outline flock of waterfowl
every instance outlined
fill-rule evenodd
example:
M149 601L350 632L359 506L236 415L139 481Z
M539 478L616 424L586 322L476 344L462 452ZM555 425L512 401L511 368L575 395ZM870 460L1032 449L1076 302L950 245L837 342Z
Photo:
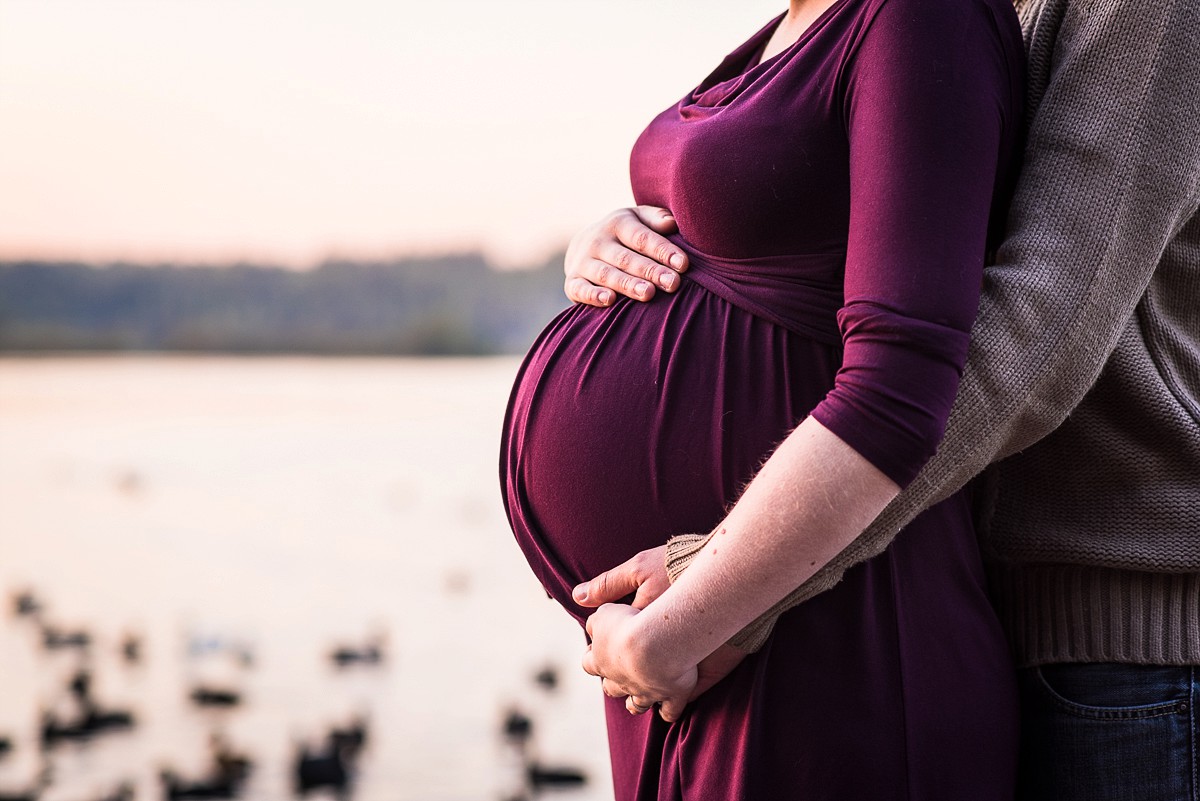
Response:
M0 730L0 767L22 749L37 749L41 767L32 780L19 787L0 786L0 801L38 801L54 783L53 755L65 742L87 743L139 727L136 710L112 705L98 697L89 653L98 640L88 629L68 629L50 620L44 600L28 589L12 596L10 610L18 624L28 629L42 653L77 652L78 658L53 707L41 711L35 742L22 741L15 733ZM360 714L343 724L329 727L317 737L293 745L289 768L294 797L302 798L314 790L324 790L340 801L351 798L360 757L371 739L368 715ZM208 738L205 772L190 774L169 765L159 766L158 781L162 801L242 798L256 759L234 746L221 731L212 731ZM500 801L528 801L549 788L579 787L587 783L587 775L576 767L548 765L536 758L536 725L528 712L514 706L504 711L497 736L521 764L520 786L502 795ZM336 644L325 653L330 665L339 670L370 669L387 662L386 636L378 633L357 644ZM195 681L183 690L192 707L235 710L243 704L242 694L236 686ZM255 662L251 644L233 639L192 637L188 643L189 657L220 651L248 670ZM129 632L121 637L117 649L120 660L133 667L146 658L142 637ZM84 801L135 801L139 793L137 784L131 777ZM530 679L544 693L555 693L560 680L554 667L544 667Z

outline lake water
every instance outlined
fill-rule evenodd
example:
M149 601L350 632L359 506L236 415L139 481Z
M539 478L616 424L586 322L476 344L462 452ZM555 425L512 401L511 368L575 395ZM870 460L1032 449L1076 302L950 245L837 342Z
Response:
M507 799L520 794L520 757L499 736L505 710L516 705L534 720L532 747L542 762L581 768L590 778L586 788L553 793L555 798L592 801L611 797L599 686L577 668L584 644L580 630L541 590L514 543L501 507L496 469L500 423L518 360L280 359L206 357L0 358L0 734L16 746L0 763L0 796L27 787L46 765L53 771L42 801L89 801L130 779L140 801L162 798L157 772L166 765L191 776L205 769L207 741L216 731L256 761L242 797L267 801L296 797L291 778L294 744L365 711L371 729L352 796L355 801ZM138 727L40 753L36 743L41 710L64 707L65 683L86 658L100 702L135 711ZM14 616L9 595L31 587L46 604L45 618L68 628L87 628L96 638L88 653L43 650L34 621ZM359 643L378 630L386 633L386 664L337 672L327 656L334 643ZM245 701L234 709L199 709L187 696L197 684L235 688ZM143 638L143 660L129 665L118 652L127 631ZM553 691L530 679L545 666L557 668L561 681ZM228 649L245 646L254 652L250 667L230 658Z

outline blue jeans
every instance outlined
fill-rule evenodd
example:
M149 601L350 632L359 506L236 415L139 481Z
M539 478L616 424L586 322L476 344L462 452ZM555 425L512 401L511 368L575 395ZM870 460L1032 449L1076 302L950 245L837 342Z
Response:
M1022 722L1018 801L1200 801L1196 779L1198 702L1200 698L1200 667L1147 666L1114 664L1057 664L1019 670Z

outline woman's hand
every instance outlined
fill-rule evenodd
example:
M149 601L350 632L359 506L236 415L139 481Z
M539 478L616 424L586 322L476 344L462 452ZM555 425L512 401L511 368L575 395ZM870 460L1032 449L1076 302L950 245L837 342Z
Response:
M696 664L675 663L672 654L646 646L644 639L638 636L636 618L641 612L628 605L605 604L587 620L586 628L592 643L583 656L583 669L589 674L602 677L605 693L615 697L627 696L627 707L634 715L649 710L656 703L660 704L659 714L668 722L677 721L696 689L699 675Z
M577 604L588 607L596 607L617 602L632 594L631 606L637 610L645 609L671 585L665 565L666 546L660 546L639 553L625 562L574 588L573 597ZM687 699L689 703L733 671L749 653L725 643L698 664L697 682ZM615 697L630 696L629 692L612 680L605 677L601 683L605 692Z
M750 653L728 644L723 644L712 654L700 661L697 667L697 681L686 702L690 703L728 676ZM616 698L631 697L630 691L610 679L602 678L602 689L606 694ZM649 710L644 707L629 710L633 714L639 714Z
M617 293L643 302L653 297L656 286L667 292L675 292L681 280L678 274L687 269L687 255L664 236L677 230L676 222L668 210L652 206L618 209L577 233L568 246L564 268L565 275L564 292L572 301L603 307L615 302Z

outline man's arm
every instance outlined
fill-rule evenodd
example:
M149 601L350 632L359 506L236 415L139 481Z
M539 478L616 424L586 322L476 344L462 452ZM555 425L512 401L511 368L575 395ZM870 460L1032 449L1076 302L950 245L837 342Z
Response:
M952 494L989 464L1029 446L1054 430L1094 383L1143 294L1166 247L1200 205L1200 56L1200 6L1192 0L1048 0L1041 18L1033 23L1030 54L1031 120L1024 167L1012 201L1006 238L995 266L988 268L967 364L943 442L923 471L860 536L818 573L730 641L741 649L756 650L766 639L779 613L835 585L846 569L881 552L901 528L924 509ZM668 546L667 569L677 579L710 537L698 534L674 538ZM594 592L593 603L615 600Z
M1042 63L1036 22L1029 68L1036 86L1039 70L1049 70L1046 89L1032 115L1024 166L1010 209L1008 233L996 265L988 269L967 365L944 438L935 457L869 528L820 571L730 642L751 651L762 645L779 613L835 585L847 568L881 553L899 530L924 509L953 493L989 464L1029 446L1055 429L1090 389L1130 319L1166 247L1200 206L1200 5L1192 0L1118 0L1050 3L1065 9L1052 54ZM676 577L709 537L674 539L668 550L668 563ZM1046 14L1046 24L1057 24L1058 14Z

